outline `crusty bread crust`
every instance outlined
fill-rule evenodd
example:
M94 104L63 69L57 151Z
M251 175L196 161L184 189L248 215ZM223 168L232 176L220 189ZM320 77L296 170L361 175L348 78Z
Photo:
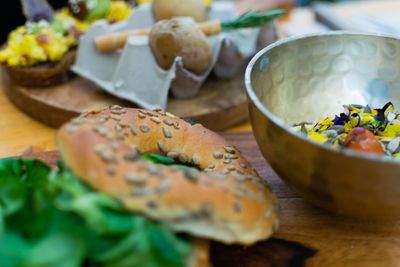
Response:
M277 227L276 201L269 188L235 147L229 145L222 137L199 124L191 125L183 120L159 111L148 111L114 106L103 110L85 114L62 127L58 133L57 141L64 160L75 174L97 190L117 198L130 210L139 212L153 219L162 221L175 231L188 233L200 237L227 243L239 243L247 245L269 237ZM141 153L160 153L179 160L180 162L194 165L202 171L184 171L144 161L137 157L137 150Z
M69 71L70 66L75 62L76 54L76 50L74 49L64 55L60 61L53 63L46 63L37 65L30 67L11 67L3 65L8 75L13 82L18 85L28 87L40 87L40 88L58 85L67 82L70 78L71 74Z

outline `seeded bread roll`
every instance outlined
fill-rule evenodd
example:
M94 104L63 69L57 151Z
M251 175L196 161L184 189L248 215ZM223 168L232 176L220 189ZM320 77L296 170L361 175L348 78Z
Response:
M139 212L153 219L165 222L172 230L226 243L239 243L247 245L269 237L278 225L274 198L269 188L235 147L229 145L222 137L198 124L192 125L168 113L125 108L113 107L83 115L62 127L58 133L58 146L66 163L76 175L97 190L119 199L128 209ZM139 158L139 153L158 153L178 160L182 163L196 166L199 170L183 171L145 161Z

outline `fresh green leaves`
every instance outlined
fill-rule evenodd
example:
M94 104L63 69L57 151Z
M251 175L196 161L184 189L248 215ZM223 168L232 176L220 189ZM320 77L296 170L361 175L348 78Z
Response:
M29 246L24 239L20 236L14 233L5 233L0 236L0 266L14 267L18 267L23 265L24 260L27 256L29 252Z
M3 230L0 234L0 266L16 267L20 266L39 267L55 266L70 267L80 266L84 263L89 266L103 266L118 267L122 266L159 267L177 267L184 266L185 257L190 250L190 241L177 235L165 226L129 212L117 201L106 195L94 191L84 184L69 170L60 162L58 170L52 170L40 161L19 159L0 160L0 223Z
M85 246L84 241L78 234L71 231L66 231L64 232L58 232L50 234L41 240L31 248L24 260L24 265L39 267L45 266L51 267L55 266L66 267L70 267L79 266L82 261L83 261L85 252Z
M175 235L165 227L158 227L157 225L151 224L149 227L150 239L155 246L157 250L161 252L160 257L169 262L174 263L175 266L180 266L185 267L180 260L179 262L180 255L185 254L189 252L190 248L187 243L183 242Z
M11 215L23 208L26 203L29 187L41 186L44 182L45 177L50 173L50 168L41 162L27 159L4 159L0 161L0 235L1 231L4 227L4 217Z
M286 11L282 9L273 9L263 12L257 10L249 11L245 13L240 16L235 20L231 21L227 21L221 22L222 31L226 31L238 29L243 28L250 28L261 27L274 20L286 13Z

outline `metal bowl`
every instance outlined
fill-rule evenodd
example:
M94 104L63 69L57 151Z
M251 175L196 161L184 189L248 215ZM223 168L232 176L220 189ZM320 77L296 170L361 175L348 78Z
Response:
M355 152L350 150L340 151L312 142L290 128L293 123L305 121L316 121L326 116L331 116L341 111L343 104L368 104L373 107L379 107L389 101L393 102L395 106L400 107L400 39L387 36L341 32L332 32L287 39L273 44L260 51L251 61L246 71L245 80L249 102L250 116L255 136L263 154L280 177L299 192L305 199L318 206L336 213L358 218L381 219L400 218L400 162L393 159Z

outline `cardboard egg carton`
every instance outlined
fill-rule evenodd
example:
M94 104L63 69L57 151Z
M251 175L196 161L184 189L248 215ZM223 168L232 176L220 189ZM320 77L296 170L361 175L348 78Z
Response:
M142 28L150 27L155 23L150 5L143 5L138 8L128 20L111 25L104 21L96 22L81 38L76 62L71 69L77 74L93 82L110 94L132 102L143 108L152 109L160 108L166 110L168 97L170 91L175 98L188 98L196 95L203 83L212 72L219 78L228 79L238 75L238 71L245 60L255 53L260 45L264 46L276 40L276 35L273 25L262 30L258 29L248 29L231 31L214 36L208 38L213 53L211 65L202 75L197 75L184 68L181 57L177 57L172 67L166 71L159 67L150 48L148 36L131 36L123 49L112 53L102 53L96 50L94 41L97 36L109 33ZM237 17L234 6L231 2L217 2L210 8L209 19L232 20ZM262 35L264 39L259 37L262 31L268 35Z

